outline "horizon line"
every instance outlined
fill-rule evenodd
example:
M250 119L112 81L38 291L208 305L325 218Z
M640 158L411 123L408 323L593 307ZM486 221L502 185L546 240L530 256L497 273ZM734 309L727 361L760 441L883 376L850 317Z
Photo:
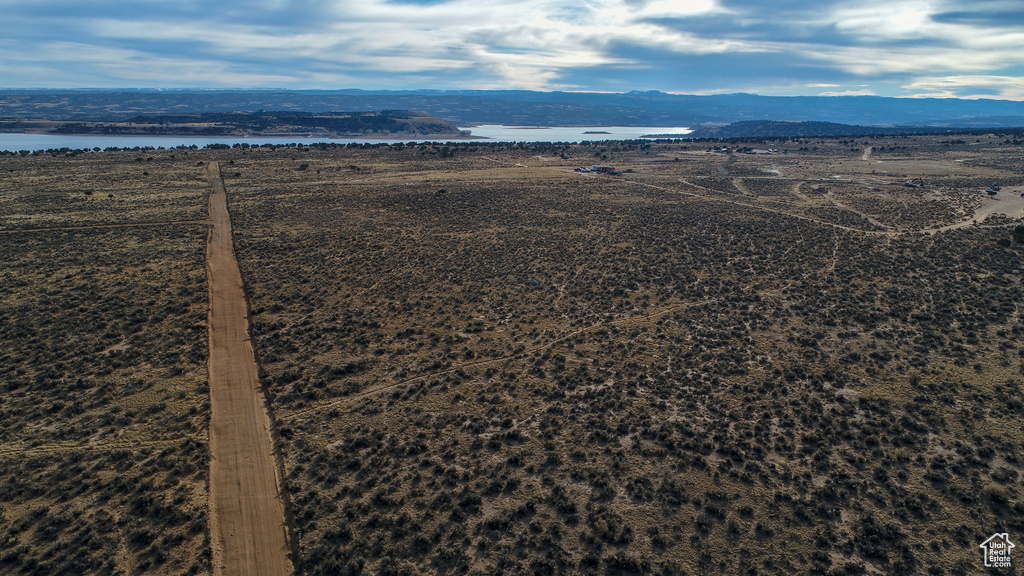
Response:
M661 90L633 90L622 92L591 90L538 90L511 88L484 89L464 88L406 88L402 89L386 88L296 88L274 87L124 87L93 87L82 86L69 88L47 87L0 87L0 92L77 92L276 92L321 92L414 93L418 92L455 93L462 92L495 93L512 92L542 94L579 94L638 95L651 94L686 97L751 96L766 98L792 99L796 98L847 99L937 100L949 100L969 102L986 101L1024 103L1024 101L1005 98L986 97L966 98L951 96L921 95L891 96L871 94L806 94L784 95L763 94L751 92L720 92L702 93L668 92Z

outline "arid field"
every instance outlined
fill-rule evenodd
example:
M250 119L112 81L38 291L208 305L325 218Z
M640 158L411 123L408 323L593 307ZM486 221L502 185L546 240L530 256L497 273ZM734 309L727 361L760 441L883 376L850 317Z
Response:
M82 226L205 218L205 196L201 170L166 155L145 165L148 172L160 175L159 185L141 175L144 170L131 153L105 153L72 158L34 157L18 160L1 157L0 210L4 233L0 233L0 372L4 375L0 404L0 574L59 574L206 573L210 564L207 538L208 398L206 367L206 277L204 263L206 229L194 224L86 228ZM72 227L66 230L16 231L23 228Z
M0 156L0 372L4 373L0 415L0 574L210 574L207 266L209 162L219 162L249 309L252 342L281 464L291 558L298 574L975 574L983 572L980 543L996 532L1024 535L1024 329L1018 304L1024 296L1024 152L1019 143L995 134L711 143L691 141L248 148ZM594 164L613 165L619 175L573 171Z

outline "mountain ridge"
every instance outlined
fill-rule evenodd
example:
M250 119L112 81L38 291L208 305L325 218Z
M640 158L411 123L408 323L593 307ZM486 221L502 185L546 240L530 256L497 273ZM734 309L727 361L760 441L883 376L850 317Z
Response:
M360 112L387 110L421 110L463 127L484 124L567 126L697 126L710 123L730 123L755 120L790 121L819 121L868 126L938 126L954 128L1024 127L1024 102L986 99L974 100L869 96L766 96L743 93L712 95L685 95L656 92L599 93L591 92L540 92L517 90L418 90L396 91L351 89L325 90L217 89L204 90L98 89L50 90L0 90L0 118L38 118L52 120L120 121L139 114L204 113L271 110L319 113L341 110Z

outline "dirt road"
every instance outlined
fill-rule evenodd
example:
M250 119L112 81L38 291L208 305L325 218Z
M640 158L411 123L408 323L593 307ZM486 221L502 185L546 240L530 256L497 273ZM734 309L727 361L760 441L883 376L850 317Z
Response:
M209 383L211 399L210 443L211 453L210 490L210 524L214 571L215 576L286 576L294 572L288 555L284 508L273 448L270 423L258 377L254 354L249 337L248 314L241 275L233 250L230 216L227 210L226 194L218 163L209 164L207 175L212 187L209 208L212 224L207 250L207 263L210 305L209 312Z

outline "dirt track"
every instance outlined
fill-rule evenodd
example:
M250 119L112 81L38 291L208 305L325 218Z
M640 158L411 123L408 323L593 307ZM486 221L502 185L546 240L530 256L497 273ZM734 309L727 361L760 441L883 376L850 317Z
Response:
M214 575L277 576L293 574L293 568L288 555L284 509L274 454L269 418L258 380L256 363L248 332L248 314L241 275L233 250L230 216L227 210L226 194L218 163L209 164L207 175L212 187L209 207L212 224L207 251L210 306L209 311L209 383L211 399L210 446L212 455L210 477L210 525Z
M88 450L109 451L121 449L132 449L175 446L182 443L190 438L185 437L172 439L144 441L136 440L119 440L107 442L85 443L70 443L44 444L33 446L27 446L15 444L5 444L0 450L0 458L9 456L20 457L29 457L44 454L57 453L80 452Z
M61 226L34 228L14 229L8 229L0 230L0 233L9 234L28 232L68 231L110 228L139 227L176 225L197 224L209 225L211 222L207 220L177 220L173 221L147 222L130 222L110 224L104 224L72 226Z
M646 315L626 317L607 323L598 323L583 327L543 344L530 347L516 353L499 357L462 363L447 369L413 376L400 381L378 386L335 400L310 406L292 413L282 415L281 419L288 420L303 417L342 405L351 404L360 399L378 395L421 380L442 376L472 367L496 364L529 355L541 350L545 350L581 334L598 330L612 326L624 326L638 322L643 322L662 317L674 312L701 305L705 305L719 301L719 299L712 299L694 303L678 304Z
M1004 214L1013 219L1024 217L1024 196L1020 195L1024 192L1024 187L1017 187L1005 190L996 197L986 198L981 205L975 211L972 217L957 223L930 230L930 233L946 231L965 227L984 222L986 218L994 214Z

